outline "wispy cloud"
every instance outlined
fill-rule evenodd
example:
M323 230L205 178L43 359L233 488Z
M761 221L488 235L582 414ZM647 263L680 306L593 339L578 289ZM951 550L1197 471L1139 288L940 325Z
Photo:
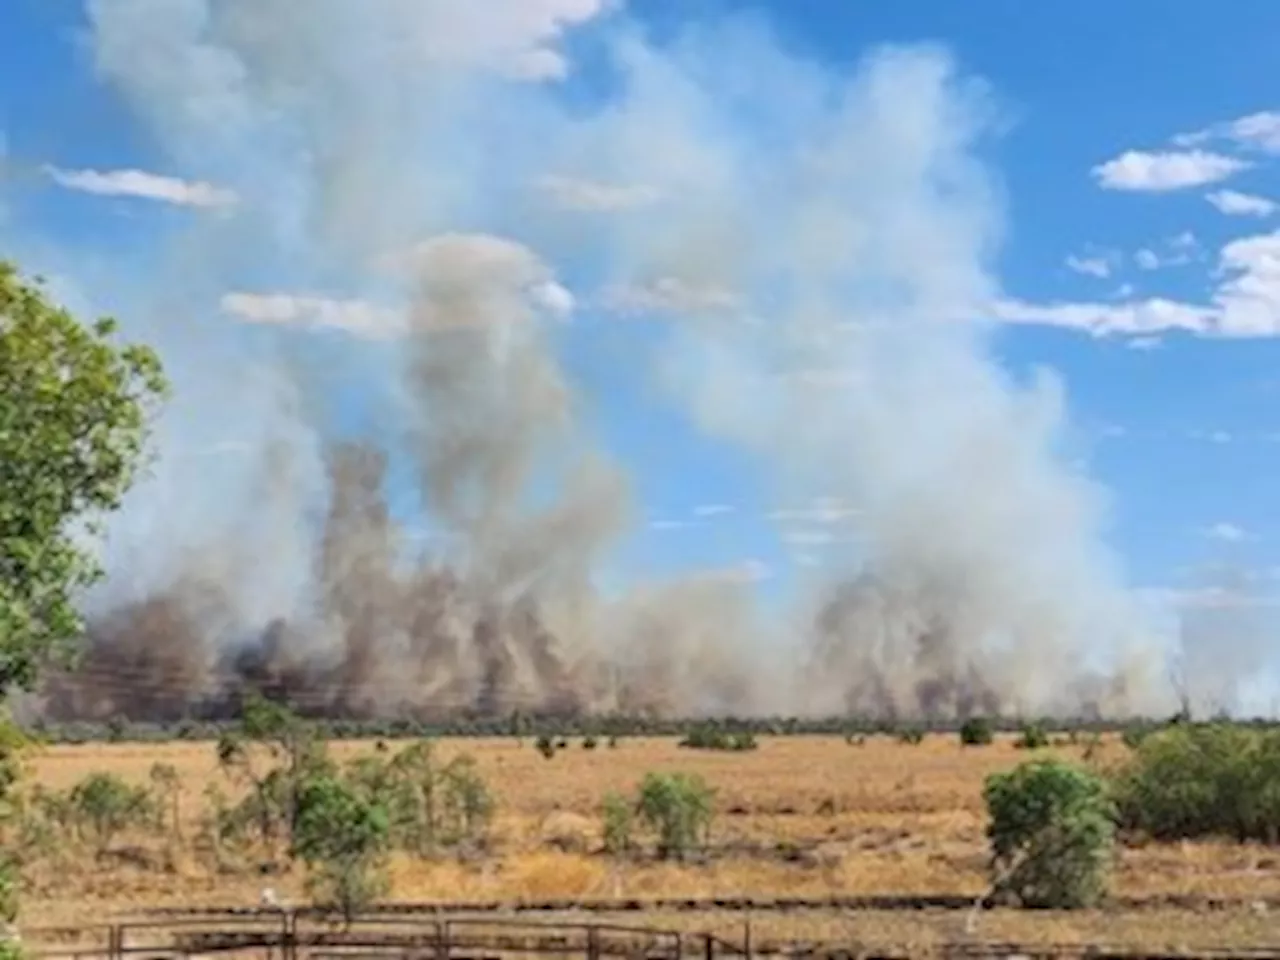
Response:
M1207 194L1205 199L1223 214L1234 216L1243 216L1266 217L1276 213L1277 203L1265 197L1224 189Z
M604 304L608 309L623 313L663 313L682 314L721 313L734 310L740 305L739 299L732 291L713 285L689 282L675 276L665 276L648 281L616 286L605 293Z
M1249 148L1272 154L1280 154L1280 111L1261 111L1190 133L1177 135L1173 140L1176 145L1186 147L1193 147L1217 140L1228 142L1240 147Z
M858 516L860 512L856 507L837 497L818 497L805 506L775 509L767 514L766 518L775 522L788 523L792 522L818 524L833 524L848 521Z
M337 329L367 339L382 339L402 334L406 328L403 314L361 299L333 299L298 294L231 292L221 297L221 310L243 322L255 324Z
M1280 336L1280 231L1232 240L1220 250L1214 274L1218 281L1206 303L1194 303L1159 297L1111 303L1091 302L1071 302L1031 303L1012 299L999 302L992 307L994 317L1007 322L1069 327L1098 335L1150 336L1169 331L1182 331L1204 336L1246 338Z
M651 519L648 524L649 528L654 531L663 532L687 529L695 525L691 521L675 519Z
M103 171L89 169L71 170L46 165L45 172L54 182L67 189L103 196L130 197L186 206L207 208L222 207L234 204L238 198L234 191L201 181L190 181L134 169Z
M1247 161L1217 153L1197 149L1184 151L1150 152L1130 150L1113 159L1094 167L1092 173L1103 189L1146 192L1165 192L1200 186L1224 180L1251 166Z
M1219 429L1213 430L1193 430L1188 433L1188 438L1193 440L1218 444L1224 444L1231 443L1234 438L1233 434L1227 431Z
M1112 272L1112 263L1106 258L1099 256L1084 257L1069 255L1065 261L1066 266L1075 272L1101 279L1108 278Z
M732 505L720 503L698 505L694 508L693 513L696 517L707 518L726 515L732 513L736 510Z
M1228 543L1238 543L1249 539L1249 534L1240 526L1230 522L1220 521L1208 527L1203 531L1205 536L1211 539Z
M537 181L538 188L556 205L566 209L583 212L612 212L639 208L658 202L662 195L657 189L648 186L611 184L587 179L553 175L546 175Z

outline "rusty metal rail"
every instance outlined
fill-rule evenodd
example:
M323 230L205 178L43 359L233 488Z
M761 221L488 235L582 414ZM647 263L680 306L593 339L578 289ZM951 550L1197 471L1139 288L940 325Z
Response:
M366 913L370 916L409 917L496 914L560 914L583 913L599 914L717 912L770 913L832 910L901 912L925 910L968 910L974 907L975 897L951 894L930 895L884 895L754 898L750 897L578 899L392 902L372 906ZM1128 911L1167 909L1218 911L1250 908L1260 904L1280 912L1280 897L1221 897L1192 894L1111 898L1108 906ZM139 912L139 916L162 918L234 918L269 916L279 911L268 908L226 906L201 908L153 908ZM322 911L298 908L297 915L318 916Z

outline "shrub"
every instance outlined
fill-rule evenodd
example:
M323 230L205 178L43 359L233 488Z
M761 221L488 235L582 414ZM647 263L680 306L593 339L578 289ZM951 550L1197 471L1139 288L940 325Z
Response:
M556 752L556 744L550 736L544 734L537 737L536 744L536 749L548 760L553 758Z
M1115 776L1115 790L1122 827L1160 840L1184 839L1217 836L1273 843L1280 839L1280 731L1250 728L1230 723L1174 725L1144 737L1127 764Z
M624 854L632 850L633 806L620 794L612 791L605 796L602 808L603 830L603 845L606 852L616 855Z
M592 735L586 735L582 741L582 746L584 750L594 750L598 747L598 742L596 737Z
M898 739L900 743L907 745L918 745L922 743L925 735L923 730L917 727L908 727L898 731Z
M1015 745L1017 749L1032 750L1038 750L1050 746L1050 738L1043 725L1039 723L1030 723L1023 726L1021 734Z
M994 739L994 731L990 720L985 717L970 717L964 721L960 728L959 735L962 745L969 746L981 746L990 745Z
M1107 795L1105 783L1090 771L1055 760L1036 760L988 777L983 791L988 812L993 896L1012 899L1026 908L1070 909L1091 906L1102 898L1115 834L1115 810Z
M732 732L713 724L701 724L692 728L679 743L680 748L729 751L747 751L756 749L758 745L755 735L747 730Z
M105 855L114 839L126 829L150 823L154 817L152 798L147 788L131 786L113 774L94 772L71 788L69 795L70 807L78 835L92 842L96 855L100 858Z
M638 806L639 815L657 835L657 852L662 859L681 859L701 842L705 842L711 819L714 793L699 776L680 773L667 774L649 773L641 784Z

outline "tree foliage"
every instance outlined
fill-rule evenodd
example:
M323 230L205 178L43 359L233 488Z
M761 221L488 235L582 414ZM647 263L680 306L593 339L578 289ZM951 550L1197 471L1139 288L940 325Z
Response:
M701 843L705 843L713 812L714 793L700 776L682 773L648 773L641 783L637 805L639 816L657 835L657 854L664 859L681 859Z
M1088 770L1056 760L1029 761L1009 771L989 775L983 792L990 820L988 830L992 854L993 893L1032 908L1072 909L1093 905L1105 894L1105 880L1115 836L1115 811L1103 780Z
M1183 724L1147 734L1137 745L1130 761L1118 771L1114 784L1122 827L1161 840L1195 839L1213 836L1272 844L1280 841L1280 730L1256 729L1232 723Z
M989 718L978 716L966 719L960 727L959 736L963 746L983 746L990 745L994 739L994 730Z
M147 347L114 342L115 322L104 318L87 327L50 299L39 283L26 281L12 264L0 260L0 689L34 687L40 664L51 655L69 652L84 628L76 604L79 594L103 574L91 545L105 515L118 508L142 464L151 413L167 389L156 354Z
M348 780L327 774L312 778L303 785L298 797L298 815L294 838L294 853L310 867L308 886L319 903L338 909L347 921L385 891L387 882L381 861L390 841L390 822L385 806L365 795Z

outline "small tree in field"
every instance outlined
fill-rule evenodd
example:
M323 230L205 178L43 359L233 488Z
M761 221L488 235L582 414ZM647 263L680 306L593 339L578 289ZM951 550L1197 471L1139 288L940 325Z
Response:
M683 773L665 774L649 773L641 783L638 807L639 816L658 835L658 855L663 858L683 858L701 842L705 842L713 810L713 792L700 777Z
M959 734L962 745L967 746L983 746L990 745L994 739L994 731L990 720L985 717L969 717L961 726Z
M1102 780L1088 770L1055 760L1036 760L988 777L983 792L990 820L987 832L991 843L993 895L1013 899L1026 908L1077 909L1093 905L1105 894L1105 879L1114 841L1116 812Z
M356 913L370 904L387 889L387 879L383 871L382 857L388 845L390 826L387 811L335 776L321 775L305 782L298 796L298 812L294 840L294 852L309 866L308 888L320 903L337 909L349 923Z
M75 785L70 792L70 801L78 832L92 841L96 856L100 859L107 853L113 840L121 833L131 827L138 827L153 821L154 811L152 798L147 788L132 786L111 773L93 773Z

